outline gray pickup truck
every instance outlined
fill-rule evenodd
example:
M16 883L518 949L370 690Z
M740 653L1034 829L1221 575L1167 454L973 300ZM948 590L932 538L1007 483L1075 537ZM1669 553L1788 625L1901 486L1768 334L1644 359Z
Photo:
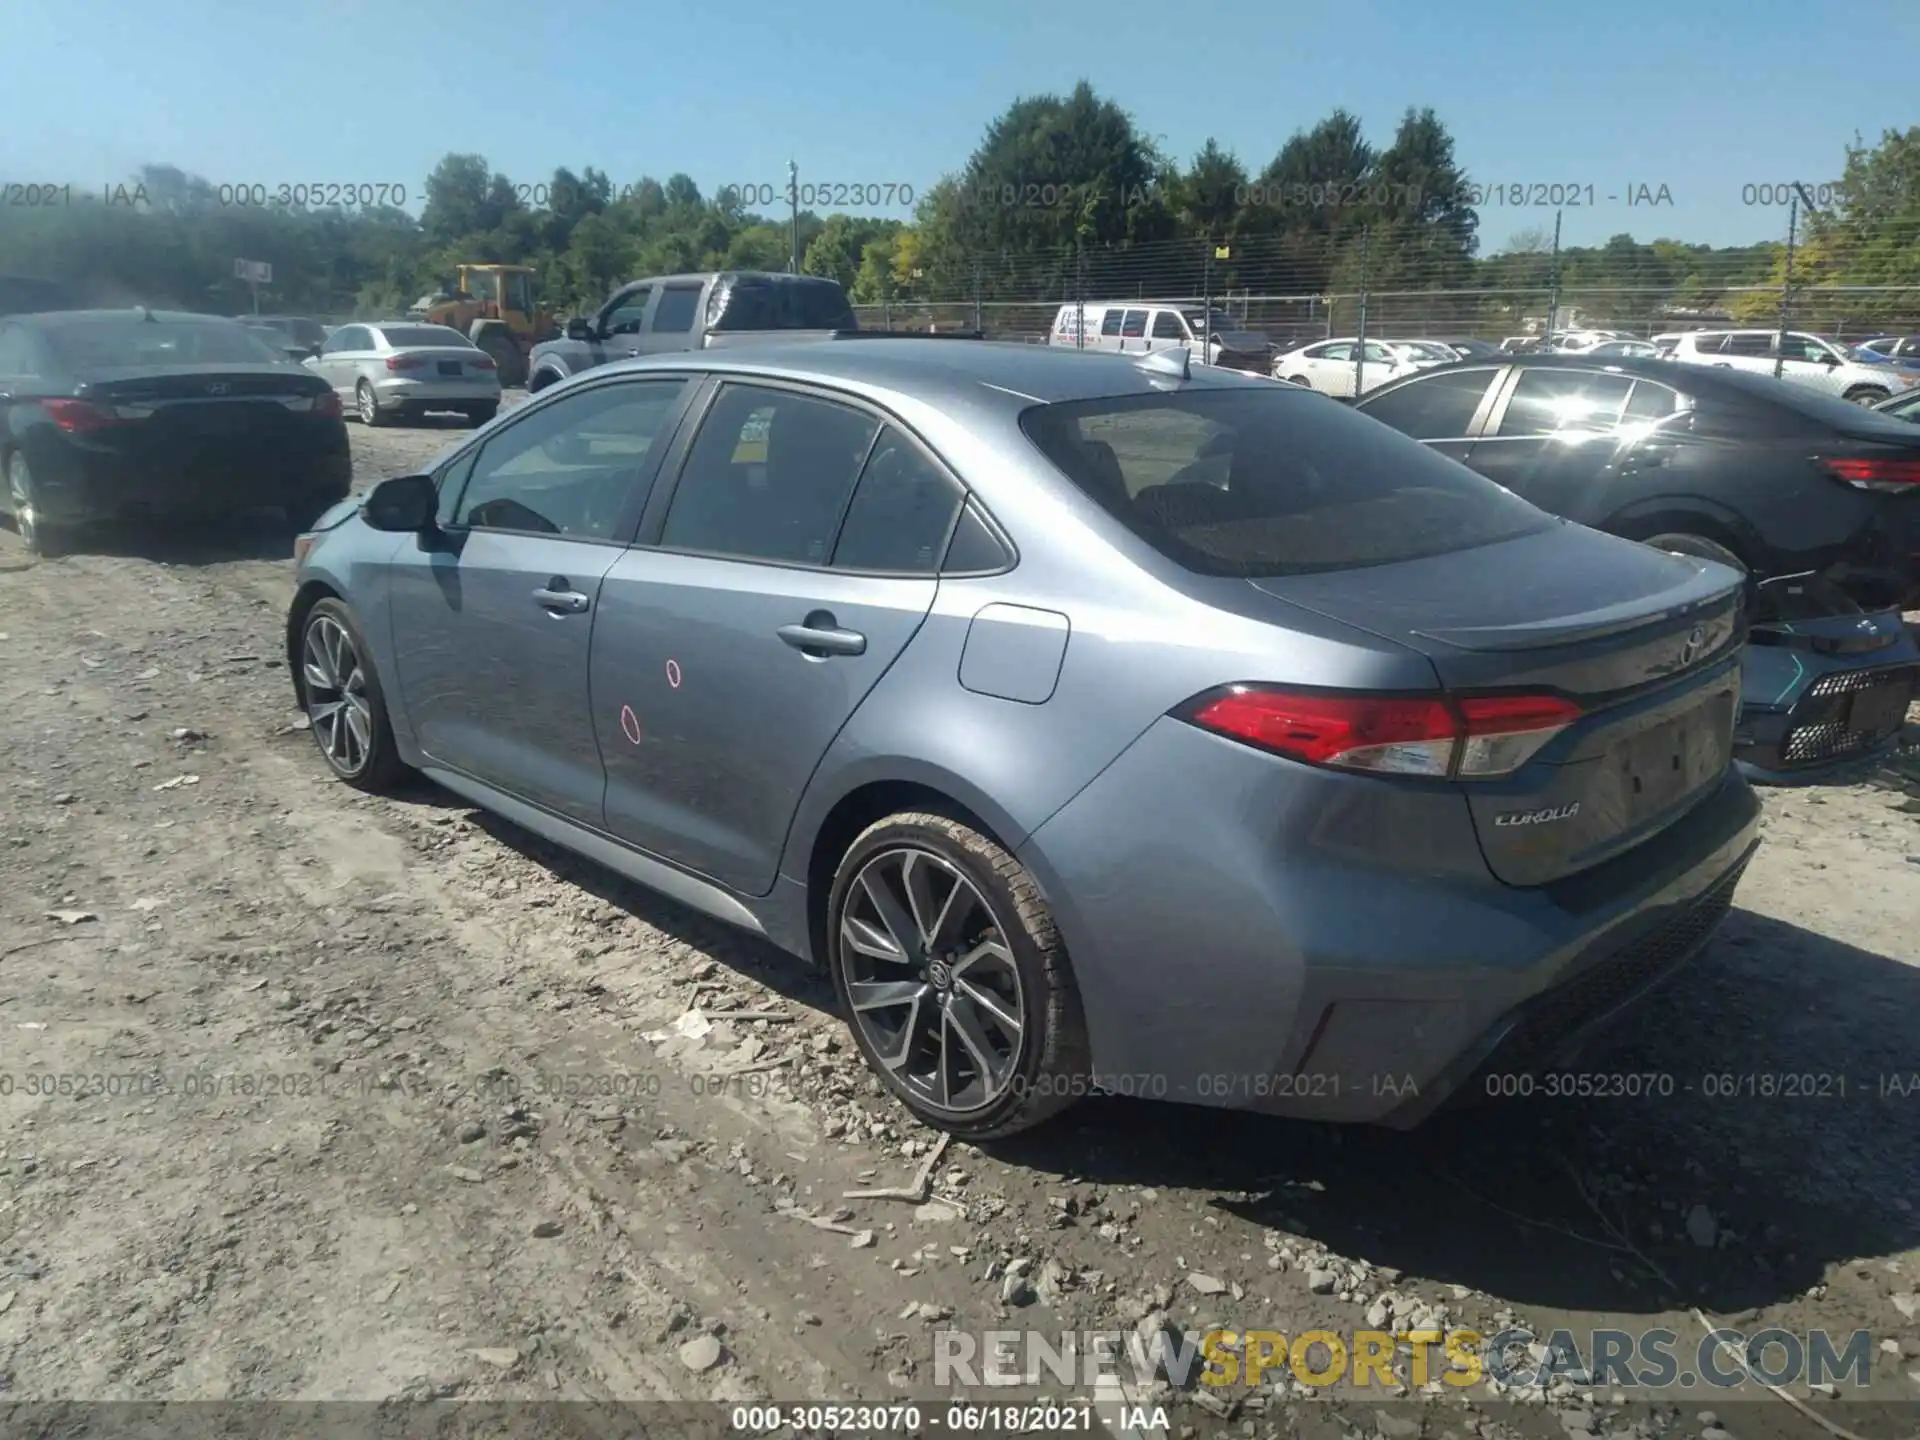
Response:
M537 392L568 377L603 364L642 355L693 350L751 341L821 338L859 328L844 289L831 279L771 272L731 271L646 278L619 287L591 318L581 317L568 322L565 337L534 346L529 359L529 391Z

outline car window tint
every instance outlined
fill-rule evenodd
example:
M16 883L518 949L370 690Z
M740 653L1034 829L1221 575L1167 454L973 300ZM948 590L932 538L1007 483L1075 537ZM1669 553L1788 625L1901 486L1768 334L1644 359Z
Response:
M1293 387L1261 386L1033 406L1020 419L1028 436L1069 479L1146 542L1198 574L1245 576L1294 574L1389 563L1491 543L1555 523L1546 514L1456 462L1350 409Z
M963 507L948 548L942 569L950 573L965 574L996 571L1008 564L1013 558L973 501Z
M1107 337L1115 337L1120 335L1123 318L1123 311L1110 309L1103 313L1100 328L1100 335Z
M1153 338L1162 339L1183 340L1187 338L1186 333L1178 316L1172 312L1162 311L1155 313L1152 331Z
M1413 380L1368 400L1359 407L1364 414L1418 440L1463 438L1495 372L1489 368L1463 371L1449 371Z
M1815 337L1790 334L1786 338L1781 352L1786 359L1822 362L1832 353L1827 345Z
M509 426L484 444L459 503L454 523L477 528L523 531L595 539L611 539L652 444L661 439L686 383L674 379L639 381L594 388L553 402Z
M1568 430L1589 430L1617 425L1634 382L1631 377L1583 371L1527 369L1521 375L1497 432L1502 437L1550 435Z
M901 432L885 426L860 477L840 531L831 562L836 568L931 574L937 568L965 493L956 482L936 466Z
M1310 358L1337 361L1350 361L1353 357L1353 345L1344 343L1321 346L1319 349L1307 352Z
M1726 338L1722 353L1735 356L1757 357L1771 355L1775 336L1771 333L1745 332L1729 334Z
M867 415L844 405L806 395L745 385L725 386L702 425L679 480L661 535L662 546L762 560L822 565L828 561L838 524L880 426Z
M615 309L608 314L604 322L604 333L608 335L639 333L651 289L642 289L622 298Z
M1644 421L1661 419L1680 409L1680 398L1677 392L1666 386L1646 380L1636 380L1623 416L1630 421Z
M692 330L698 310L702 286L696 283L688 285L673 285L663 288L650 328L652 332L683 333Z
M1146 310L1130 310L1125 312L1121 334L1123 338L1141 338L1145 336L1147 317Z
M0 327L0 375L28 377L39 374L39 365L31 336L19 326Z

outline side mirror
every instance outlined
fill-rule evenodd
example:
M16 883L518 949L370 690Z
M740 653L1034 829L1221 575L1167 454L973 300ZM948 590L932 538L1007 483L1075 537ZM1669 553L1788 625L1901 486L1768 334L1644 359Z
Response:
M567 339L575 341L592 341L595 337L595 327L590 319L575 317L568 321L565 333Z
M433 528L438 505L437 487L429 475L411 475L389 479L376 485L369 493L362 512L364 521L374 530L397 533L421 533Z

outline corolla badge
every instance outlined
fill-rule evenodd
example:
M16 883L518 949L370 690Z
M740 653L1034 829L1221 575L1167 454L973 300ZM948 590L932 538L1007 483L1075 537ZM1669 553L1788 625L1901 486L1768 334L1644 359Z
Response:
M1527 811L1515 811L1496 816L1494 822L1496 827L1528 826L1555 822L1571 818L1580 811L1580 803L1576 801L1559 807L1550 807Z

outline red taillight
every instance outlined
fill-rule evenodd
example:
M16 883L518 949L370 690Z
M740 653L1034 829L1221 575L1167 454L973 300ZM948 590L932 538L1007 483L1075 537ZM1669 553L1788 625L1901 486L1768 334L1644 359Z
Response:
M1460 699L1296 691L1236 685L1199 703L1187 716L1195 724L1231 738L1310 764L1378 773L1483 778L1507 774L1520 767L1582 713L1576 704L1556 696L1534 694L1485 696Z
M50 399L42 402L43 407L58 428L69 433L82 433L117 427L128 423L112 409L88 401L73 399Z
M483 355L477 358L470 359L468 363L477 370L486 371L492 371L497 369L496 363L491 357Z
M344 413L342 403L338 394L330 388L323 393L316 396L313 402L313 410L315 414L324 418L342 418Z
M421 368L429 362L423 357L402 354L387 357L385 363L387 370L397 372Z
M1920 485L1920 459L1862 458L1826 458L1821 463L1836 477L1857 488L1880 491L1901 491L1910 486Z

